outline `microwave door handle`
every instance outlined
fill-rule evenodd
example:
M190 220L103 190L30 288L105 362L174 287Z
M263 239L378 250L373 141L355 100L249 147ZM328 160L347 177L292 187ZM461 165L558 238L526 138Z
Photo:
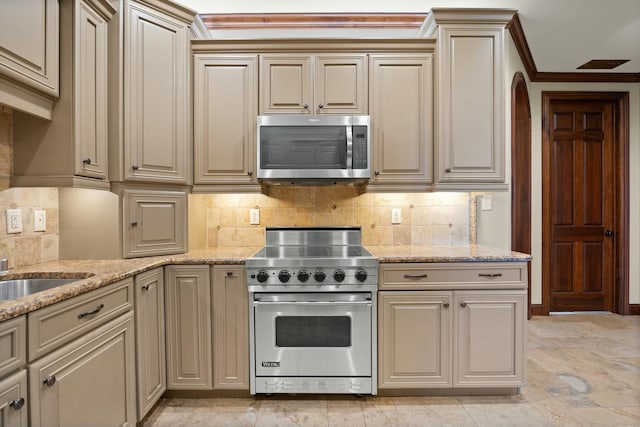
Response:
M347 145L346 150L347 148L346 157L347 169L353 169L353 127L350 125L346 125L346 139Z

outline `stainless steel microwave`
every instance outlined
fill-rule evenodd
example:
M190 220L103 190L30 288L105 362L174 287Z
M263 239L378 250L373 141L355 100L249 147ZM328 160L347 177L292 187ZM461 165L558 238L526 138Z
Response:
M296 115L265 115L257 117L257 177L261 180L290 181L311 180L364 180L371 177L370 116L318 116Z

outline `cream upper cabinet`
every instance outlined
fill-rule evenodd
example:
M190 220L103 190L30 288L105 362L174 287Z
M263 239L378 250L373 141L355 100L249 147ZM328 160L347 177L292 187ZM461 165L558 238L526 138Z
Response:
M378 305L379 326L378 331L379 375L379 388L407 388L450 387L452 383L452 321L451 292L399 291L379 292Z
M213 388L218 390L249 390L249 335L248 290L246 284L246 273L243 265L213 265L212 270L213 352Z
M14 108L45 119L51 119L53 103L59 92L59 33L60 25L58 0L43 0L39 1L0 1L0 104L6 104Z
M306 54L288 53L267 53L260 56L260 72L262 84L260 94L260 114L320 114L361 115L368 113L368 90L367 55L363 53Z
M372 191L398 190L423 191L429 189L432 182L432 151L433 57L432 53L395 53L391 54L371 54L370 92L373 162L373 175L368 188Z
M447 9L434 9L432 13L436 25L435 34L437 38L437 132L435 149L436 161L436 189L489 190L507 190L505 170L505 78L504 39L505 27L515 12L511 10L459 11Z
M194 185L209 189L206 185L215 185L214 191L231 184L230 189L237 191L240 185L253 185L258 192L255 170L256 121L258 101L258 54L229 54L199 53L207 49L206 45L194 45Z
M118 115L118 108L114 107L112 113L112 128L117 130L119 120L123 120L123 141L121 146L115 141L112 156L122 162L114 180L187 184L191 181L190 75L190 24L194 18L193 14L172 3L158 0L139 1L125 0L124 5L122 76L122 114Z
M92 331L63 347L37 360L29 365L30 425L34 427L95 426L134 426L136 422L134 343L134 330L133 313L129 312Z
M16 113L14 119L14 138L21 143L14 145L14 171L12 186L45 186L99 188L108 189L108 102L107 91L108 23L115 12L108 0L75 0L62 2L60 6L60 77L61 81L60 96L54 106L52 121L46 121L24 113Z
M167 332L167 389L172 390L184 389L189 390L212 390L211 301L210 265L174 265L165 267L166 305L165 315Z
M134 282L135 294L136 344L137 409L138 421L142 420L160 398L166 389L165 321L164 290L164 269L161 267L136 275Z
M122 191L123 215L122 231L123 235L123 254L125 258L181 253L186 252L187 244L187 192L176 191L138 190L126 189Z

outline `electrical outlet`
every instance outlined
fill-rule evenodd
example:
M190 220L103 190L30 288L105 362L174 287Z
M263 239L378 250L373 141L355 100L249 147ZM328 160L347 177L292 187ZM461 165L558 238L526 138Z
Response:
M392 212L391 219L392 224L400 224L402 223L401 214L401 209L399 208L392 208Z
M7 233L11 234L14 233L18 233L22 232L22 220L21 209L6 209L6 225Z
M34 222L33 226L35 232L42 232L46 231L46 211L44 210L34 210L33 213L33 218Z
M260 213L259 209L250 209L250 224L252 225L256 225L260 224Z

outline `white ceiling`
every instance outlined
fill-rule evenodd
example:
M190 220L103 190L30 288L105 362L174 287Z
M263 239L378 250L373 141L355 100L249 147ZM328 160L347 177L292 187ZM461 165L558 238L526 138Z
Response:
M375 13L383 12L394 13L423 13L434 7L510 8L518 10L520 20L537 68L538 72L575 72L577 67L592 59L629 59L629 62L616 68L610 72L640 72L640 0L352 0L331 0L311 1L289 0L176 0L200 13ZM592 70L599 73L607 70Z

